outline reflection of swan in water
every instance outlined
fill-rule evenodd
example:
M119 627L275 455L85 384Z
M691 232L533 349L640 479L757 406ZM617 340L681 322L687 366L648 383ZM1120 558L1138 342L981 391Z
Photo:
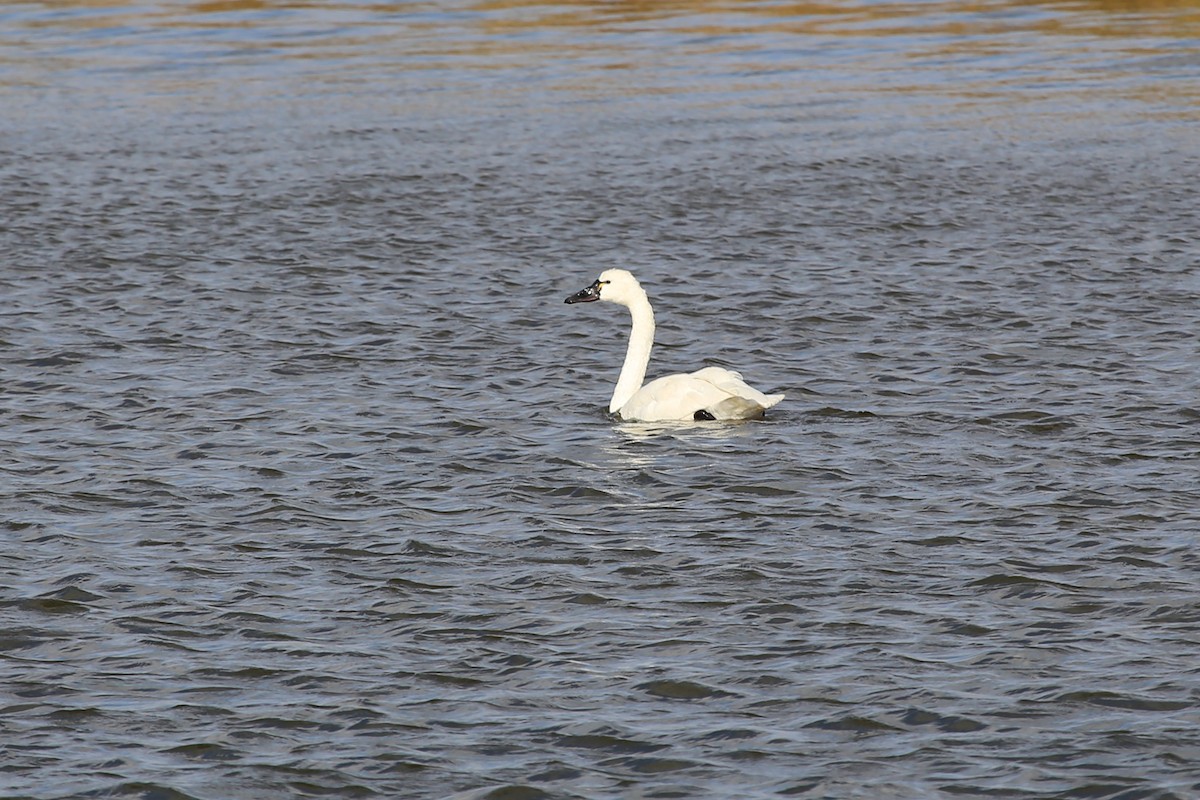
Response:
M682 490L690 493L698 487L712 485L713 471L729 474L727 459L730 453L750 453L763 447L762 430L745 425L727 424L681 424L677 422L642 423L636 422L614 425L610 434L597 441L599 457L588 466L595 469L595 481L618 502L643 507L678 507Z
M641 445L656 445L666 443L663 455L673 452L670 442L687 444L690 449L711 444L719 446L725 443L741 441L747 432L738 426L724 425L702 426L682 426L670 421L655 423L631 423L618 426L614 429L620 436L604 449L621 454L624 459L636 453L644 454L652 451L657 452L657 448L647 449ZM657 456L651 460L657 461Z
M566 304L601 300L618 303L631 309L632 327L625 361L609 406L610 413L616 413L625 421L739 420L761 418L766 410L783 400L784 394L766 395L745 383L739 373L717 367L708 367L693 373L667 375L642 385L652 348L655 328L652 309L645 292L632 274L625 270L611 269L606 271L590 286L566 298Z

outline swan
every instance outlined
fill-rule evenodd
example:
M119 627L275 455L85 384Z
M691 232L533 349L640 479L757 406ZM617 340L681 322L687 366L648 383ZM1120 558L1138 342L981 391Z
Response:
M632 327L625 360L609 406L609 411L625 421L735 420L761 418L766 410L784 399L784 394L767 395L746 384L739 373L717 367L708 367L689 374L671 374L642 385L653 345L655 326L652 308L644 289L630 272L622 269L608 269L588 287L566 298L567 304L601 301L613 302L630 308Z

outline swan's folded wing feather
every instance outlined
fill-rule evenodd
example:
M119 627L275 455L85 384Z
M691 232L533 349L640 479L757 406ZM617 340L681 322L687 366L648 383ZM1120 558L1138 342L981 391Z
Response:
M713 420L738 420L761 419L764 415L765 407L753 400L737 396L730 396L704 409Z
M743 380L742 375L738 372L718 367L707 367L690 374L694 377L711 384L729 396L738 397L754 401L764 409L770 408L784 399L784 394L768 395L752 387Z

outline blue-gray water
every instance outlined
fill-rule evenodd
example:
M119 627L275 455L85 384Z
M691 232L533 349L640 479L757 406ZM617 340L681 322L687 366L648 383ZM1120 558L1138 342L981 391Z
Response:
M1200 7L1193 3L496 3L2 3L0 15L0 797L9 798L491 798L1034 798L1188 800L1200 796L1200 237ZM603 413L623 356L628 317L617 307L561 302L610 265L634 269L651 293L660 325L650 375L719 363L788 398L763 423L664 427L618 424Z

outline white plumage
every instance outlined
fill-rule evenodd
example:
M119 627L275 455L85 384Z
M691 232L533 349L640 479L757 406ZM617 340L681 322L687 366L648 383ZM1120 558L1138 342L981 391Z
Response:
M642 385L652 349L655 328L653 314L647 295L633 275L626 270L612 269L606 271L589 287L567 298L566 303L601 301L615 302L630 309L632 328L625 361L610 403L609 411L628 421L736 420L762 417L764 412L784 399L784 394L767 395L748 385L739 373L717 367L707 367L692 373L667 375Z

